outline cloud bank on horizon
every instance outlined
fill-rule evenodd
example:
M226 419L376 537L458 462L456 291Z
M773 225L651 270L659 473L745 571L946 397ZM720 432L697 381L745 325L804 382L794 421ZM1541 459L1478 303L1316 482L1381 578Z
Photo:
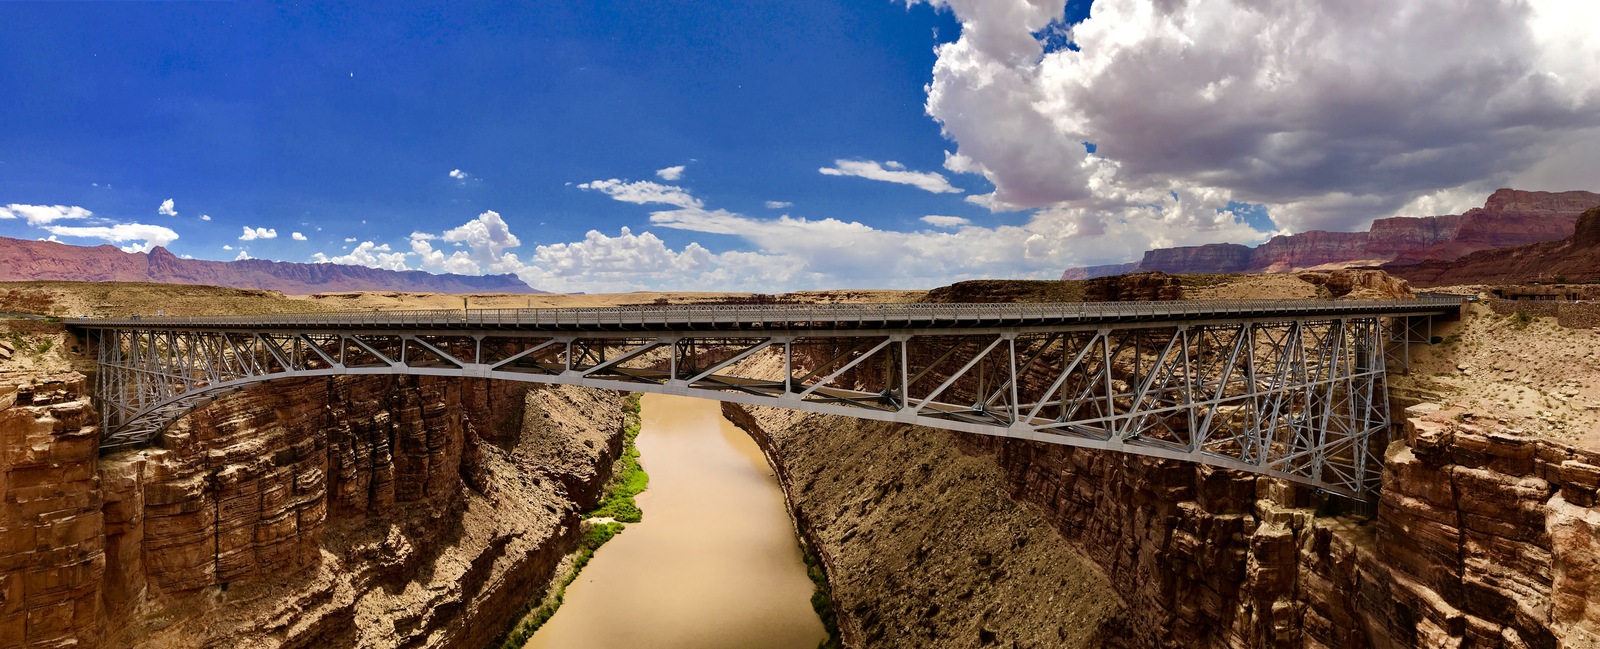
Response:
M1586 189L1600 179L1600 37L1600 3L1551 0L1279 2L1240 0L1095 0L1086 19L1069 21L1067 0L907 0L908 12L925 3L954 17L960 36L937 45L921 108L946 141L942 170L839 151L801 165L817 195L843 188L905 193L944 206L896 224L862 215L800 213L814 202L793 185L701 191L709 162L685 152L694 172L670 159L573 178L567 191L637 210L634 224L595 223L580 240L523 244L533 219L461 202L454 228L377 233L372 225L344 244L310 242L308 222L280 244L307 246L298 258L379 268L472 274L513 273L534 287L554 291L677 289L773 291L831 287L929 287L975 277L1057 277L1064 267L1126 261L1153 247L1261 241L1273 234L1319 229L1354 230L1389 214L1453 214L1477 205L1495 188ZM172 228L96 217L84 207L11 204L0 208L0 220L17 220L53 236L103 239L136 253L180 238ZM448 172L454 190L503 181L490 168ZM278 228L238 224L228 226L239 241L275 240ZM179 215L170 197L157 210L170 219Z

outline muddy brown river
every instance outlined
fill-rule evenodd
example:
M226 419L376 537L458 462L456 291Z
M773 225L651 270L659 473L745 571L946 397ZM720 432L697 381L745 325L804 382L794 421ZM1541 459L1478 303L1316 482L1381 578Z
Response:
M812 590L780 489L756 443L721 416L718 402L653 394L642 397L642 428L637 443L650 479L649 489L637 498L645 517L603 546L570 587L559 610L524 647L531 649L721 649L774 648L814 649L827 635L809 603Z

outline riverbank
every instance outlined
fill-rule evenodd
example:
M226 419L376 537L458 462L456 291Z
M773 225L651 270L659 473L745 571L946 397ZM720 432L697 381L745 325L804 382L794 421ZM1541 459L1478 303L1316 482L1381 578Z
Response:
M541 596L529 602L524 612L499 646L503 649L520 649L557 612L564 601L566 589L578 576L600 547L625 529L625 523L636 523L642 521L642 512L634 498L647 488L649 478L641 464L636 442L641 431L640 408L640 393L627 393L623 403L623 448L615 463L599 504L592 510L584 514L579 541L574 551L563 558Z
M814 591L784 505L782 492L759 448L747 435L722 418L716 401L647 394L642 401L643 427L636 444L650 475L650 488L637 497L645 518L609 542L568 588L560 611L524 646L528 649L595 649L624 646L646 649L744 649L751 647L782 649L814 649L828 637L809 602Z
M723 404L727 417L761 443L775 466L795 522L827 574L843 647L975 647L986 646L1129 647L1128 606L1100 569L1081 549L1062 538L1035 507L1011 500L1003 472L988 459L963 452L952 432L768 408Z

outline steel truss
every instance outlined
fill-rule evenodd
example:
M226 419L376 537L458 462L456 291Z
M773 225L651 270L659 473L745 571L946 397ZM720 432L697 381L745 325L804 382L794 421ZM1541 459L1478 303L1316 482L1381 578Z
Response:
M184 414L221 394L267 380L338 375L395 374L474 377L676 394L935 427L1189 461L1280 477L1351 497L1370 498L1378 483L1377 465L1390 422L1384 365L1387 319L1365 316L1194 323L1140 323L1023 328L758 332L529 332L141 329L87 329L101 367L97 388L107 449L147 443Z

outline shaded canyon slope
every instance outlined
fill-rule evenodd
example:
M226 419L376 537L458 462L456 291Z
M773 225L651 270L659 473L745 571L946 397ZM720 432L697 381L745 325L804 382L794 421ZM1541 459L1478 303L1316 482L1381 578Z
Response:
M1455 407L1417 402L1414 385L1391 400L1396 424L1384 452L1381 499L1373 516L1355 515L1347 502L1320 499L1314 490L1266 477L1180 462L1038 442L729 403L724 411L768 448L803 536L828 573L846 647L1284 647L1382 649L1405 647L1520 647L1600 649L1600 602L1592 593L1600 575L1600 448L1537 435ZM1164 299L1218 290L1201 277L1151 274L1109 278L1085 289L1085 298ZM1335 281L1370 290L1386 277L1374 270L1235 279L1229 281L1299 281L1336 294ZM1454 367L1464 342L1428 347L1429 361Z
M1312 231L1275 237L1255 247L1226 243L1149 250L1139 262L1067 269L1061 279L1085 279L1139 271L1160 271L1170 273L1235 273L1284 272L1329 265L1357 266L1453 259L1476 251L1559 240L1571 234L1579 213L1600 204L1600 194L1585 191L1541 192L1501 189L1489 196L1484 206L1456 215L1376 219L1368 232L1338 232Z
M1591 283L1600 281L1600 205L1583 213L1578 219L1573 234L1560 240L1527 245L1478 251L1452 260L1429 260L1417 262L1398 260L1381 267L1386 271L1420 285L1430 286L1443 285L1522 283L1533 282L1569 282Z
M389 291L459 293L484 292L541 293L511 274L475 276L381 269L330 263L300 263L250 259L231 262L184 259L159 246L147 253L128 253L109 245L89 247L0 237L0 281L29 281L52 280L106 282L149 282L273 290L295 295L332 291Z

